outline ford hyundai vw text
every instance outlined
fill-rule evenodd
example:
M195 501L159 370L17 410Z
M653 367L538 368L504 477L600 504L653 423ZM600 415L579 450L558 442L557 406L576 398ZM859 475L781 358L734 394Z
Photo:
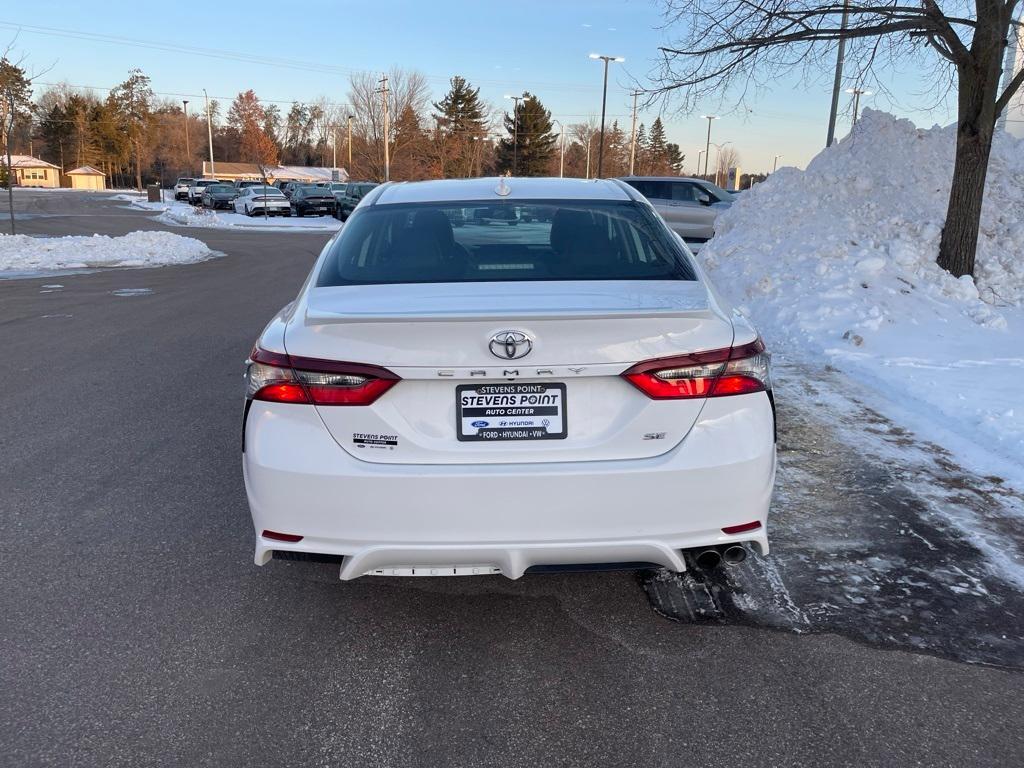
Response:
M532 568L586 564L655 565L678 571L741 559L748 546L767 553L767 516L775 474L774 416L768 356L754 328L718 296L681 239L670 231L640 194L622 182L560 179L477 179L381 185L368 194L321 254L300 293L265 328L248 360L242 465L256 536L255 561L262 565L275 558L337 561L342 580L366 575L501 574L516 579Z

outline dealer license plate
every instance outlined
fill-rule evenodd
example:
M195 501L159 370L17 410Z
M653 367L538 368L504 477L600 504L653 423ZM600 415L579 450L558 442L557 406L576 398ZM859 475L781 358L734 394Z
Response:
M563 439L567 436L566 401L566 385L559 383L538 383L534 384L478 384L457 386L456 393L457 435L459 441L501 441Z

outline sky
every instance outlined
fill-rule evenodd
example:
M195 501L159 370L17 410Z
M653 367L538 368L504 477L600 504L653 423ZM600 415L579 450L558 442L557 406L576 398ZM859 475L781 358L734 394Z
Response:
M252 88L263 101L278 101L285 112L289 103L323 96L342 104L346 99L348 73L355 71L381 72L395 66L422 72L439 100L453 74L465 76L493 106L508 108L504 94L535 93L558 121L568 124L600 118L602 64L587 57L590 52L625 57L624 63L610 65L607 115L629 131L633 82L646 83L656 64L659 46L672 39L672 29L664 29L657 0L428 0L331 1L216 3L41 0L7 5L0 13L0 42L12 40L30 73L46 70L39 83L65 82L106 92L137 66L150 76L156 94L191 99L190 109L200 107L203 89L227 105L239 92ZM707 122L699 115L712 111L722 116L712 126L712 142L730 142L740 153L743 172L769 171L777 154L778 164L802 167L824 146L831 93L831 72L824 72L817 83L782 82L737 111L712 103L688 116L668 108L650 107L637 118L648 127L660 112L669 137L686 155L684 171L692 173L706 139ZM907 107L928 100L915 97L919 83L898 73L889 81L900 105L873 95L862 99L861 106L883 108L926 126L952 121L948 104L929 111ZM850 130L849 96L842 94L838 136ZM172 50L182 46L207 49L213 56ZM259 55L261 63L237 61L233 54Z

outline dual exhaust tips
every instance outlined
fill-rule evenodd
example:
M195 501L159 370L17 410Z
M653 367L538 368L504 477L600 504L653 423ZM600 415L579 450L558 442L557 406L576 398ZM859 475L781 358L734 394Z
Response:
M696 567L702 570L712 570L723 563L730 565L737 565L745 560L747 556L747 552L744 546L739 544L730 544L710 548L690 550L685 551L689 558Z

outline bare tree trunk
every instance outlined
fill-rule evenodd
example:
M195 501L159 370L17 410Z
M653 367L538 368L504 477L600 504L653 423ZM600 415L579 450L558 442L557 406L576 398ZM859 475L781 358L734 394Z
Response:
M142 191L142 179L141 164L142 160L141 149L141 142L137 139L135 143L136 154L136 179L137 191Z
M996 118L996 101L1000 82L1003 47L999 21L990 14L987 24L976 29L969 62L958 65L958 118L955 163L945 222L942 233L937 263L956 277L974 274L976 251L985 186Z

